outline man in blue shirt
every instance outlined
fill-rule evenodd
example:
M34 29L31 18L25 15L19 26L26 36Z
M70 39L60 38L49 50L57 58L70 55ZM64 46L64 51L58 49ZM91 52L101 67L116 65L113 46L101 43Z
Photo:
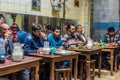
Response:
M31 53L40 53L41 49L42 51L43 45L44 43L42 42L44 42L43 39L40 34L41 32L41 25L37 24L33 24L32 27L32 32L27 36L26 37L24 43L24 50L26 54ZM22 80L30 80L29 77L30 73L30 69L25 69L27 70L22 71L21 75L23 76L27 76L22 78L25 78L23 79L19 79ZM20 78L21 78L21 77L20 76Z
M60 33L61 31L60 27L56 26L54 27L53 28L52 33L47 36L49 37L47 37L49 41L50 45L50 49L52 47L58 48L56 49L61 50L63 49L62 41ZM59 68L63 68L67 66L68 66L69 62L66 60L60 64L63 64L59 66L61 67Z
M25 38L24 45L25 53L38 53L42 50L44 42L44 41L40 34L41 32L41 25L37 24L33 24L32 29L32 33L29 34L31 35L29 35Z
M55 48L59 48L61 51L62 47L63 49L62 42L60 34L60 29L61 31L60 27L56 26L55 26L52 31L52 33L47 36L49 37L47 37L50 43L50 48L55 47Z

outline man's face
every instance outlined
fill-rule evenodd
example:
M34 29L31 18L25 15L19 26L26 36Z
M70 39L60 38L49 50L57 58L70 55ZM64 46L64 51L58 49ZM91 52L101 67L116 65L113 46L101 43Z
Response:
M71 24L69 31L70 33L74 33L75 31L75 26L72 26Z
M36 36L40 36L41 30L32 31L34 32L32 33Z
M7 24L3 24L1 25L2 29L2 33L3 35L9 31L10 31L10 29L8 25Z
M57 38L60 36L60 29L56 29L53 33L56 39Z
M0 20L0 24L4 23L4 18L1 18Z
M115 34L115 32L113 31L111 32L109 32L110 37L111 36L114 36Z
M77 31L82 32L82 26L78 26Z

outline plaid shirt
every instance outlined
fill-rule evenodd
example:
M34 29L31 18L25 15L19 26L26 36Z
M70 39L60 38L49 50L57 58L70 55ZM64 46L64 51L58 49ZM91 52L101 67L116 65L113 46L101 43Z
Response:
M62 39L64 48L66 49L74 45L75 46L79 45L78 44L74 44L70 45L69 42L77 43L75 42L79 41L76 34L74 33L72 34L66 33L62 35Z
M81 41L85 43L82 45L86 45L87 44L87 40L84 35L84 34L76 31L75 34L76 36L77 34L77 38L80 42Z
M111 43L116 42L114 43L119 43L120 39L120 37L119 33L115 33L115 35L113 36L111 36L107 33L106 32L104 39L105 42L107 43Z

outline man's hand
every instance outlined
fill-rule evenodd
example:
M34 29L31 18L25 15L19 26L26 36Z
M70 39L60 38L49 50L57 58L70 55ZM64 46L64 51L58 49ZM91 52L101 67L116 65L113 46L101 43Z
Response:
M47 38L44 32L42 32L40 33L43 39L46 40Z
M78 40L78 44L83 45L84 43L85 42L79 41Z
M39 48L37 51L37 54L41 54L42 51L43 53L43 48Z
M4 36L5 38L5 40L7 40L12 36L12 32L11 31L7 31L9 32L6 32Z

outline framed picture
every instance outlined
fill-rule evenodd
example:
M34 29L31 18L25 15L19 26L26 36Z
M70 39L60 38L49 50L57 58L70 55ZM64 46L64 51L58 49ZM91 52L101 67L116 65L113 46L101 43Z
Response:
M32 10L40 11L41 7L41 0L32 0Z
M79 7L79 0L74 0L74 5L75 7Z

